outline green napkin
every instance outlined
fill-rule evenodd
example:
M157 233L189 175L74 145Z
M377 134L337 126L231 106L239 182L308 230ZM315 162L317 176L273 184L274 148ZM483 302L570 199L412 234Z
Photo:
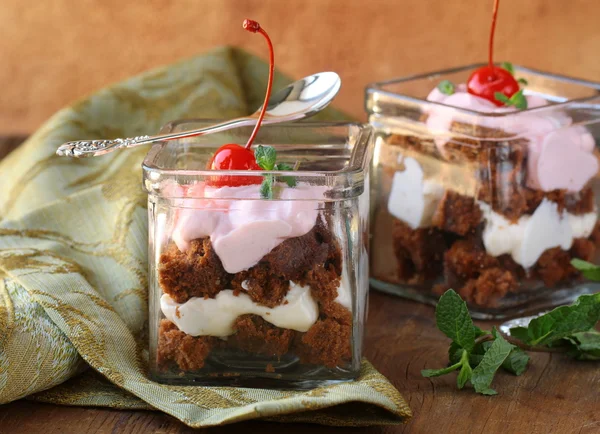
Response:
M150 382L145 375L147 355L147 197L141 187L141 163L148 147L122 151L97 158L80 160L58 157L53 153L62 142L84 138L125 137L155 132L169 120L194 117L231 118L249 113L261 104L268 70L264 62L237 49L223 48L167 67L161 68L104 89L57 113L24 144L0 163L0 393L0 404L25 397L58 404L104 406L127 409L159 409L194 427L216 425L256 418L340 425L396 424L410 417L410 410L398 391L365 360L359 381L300 392L219 387L169 386ZM343 119L343 115L329 108L318 117L322 119ZM284 76L276 75L275 90L289 81Z

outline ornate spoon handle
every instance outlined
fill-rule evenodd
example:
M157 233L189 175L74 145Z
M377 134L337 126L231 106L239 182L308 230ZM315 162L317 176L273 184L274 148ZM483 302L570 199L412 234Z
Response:
M179 132L156 136L139 136L131 138L120 138L109 140L90 140L74 141L68 142L62 145L57 149L56 154L60 156L76 157L78 158L98 156L123 148L130 148L149 144L157 142L191 137L208 134L254 124L256 121L256 117L250 116L231 120L200 129ZM285 121L284 117L268 119L266 116L262 123L273 123Z

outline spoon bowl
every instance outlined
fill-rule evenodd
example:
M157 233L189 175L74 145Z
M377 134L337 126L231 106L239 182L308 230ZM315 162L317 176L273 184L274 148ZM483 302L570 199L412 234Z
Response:
M275 93L269 100L262 124L271 124L294 121L312 116L326 107L338 93L341 86L341 78L334 72L321 72L296 81ZM156 136L141 136L130 138L106 140L87 140L66 142L56 150L56 155L82 158L102 155L118 149L135 147L152 143L198 136L255 124L262 109L262 105L256 112L249 116L233 119L205 128Z

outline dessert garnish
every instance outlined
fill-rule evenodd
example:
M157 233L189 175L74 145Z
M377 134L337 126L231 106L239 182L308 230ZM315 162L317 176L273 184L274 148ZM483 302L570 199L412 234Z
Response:
M461 390L469 381L477 393L485 395L494 395L498 393L490 387L496 373L501 368L517 376L526 371L530 358L525 351L563 353L577 360L600 360L600 333L595 328L600 319L600 293L580 296L573 304L558 307L553 310L532 319L526 327L521 326L510 329L510 335L504 335L494 328L490 331L483 330L474 325L466 304L456 292L450 289L441 296L436 308L436 321L438 329L452 340L448 353L449 357L448 367L440 369L426 369L421 372L424 377L435 377L458 371L457 386ZM600 281L600 267L581 260L573 260L572 265L590 279Z
M493 62L493 44L498 10L499 4L499 0L494 0L491 28L488 48L489 52L488 65L479 68L472 73L467 82L467 89L470 94L484 98L498 106L507 105L511 105L521 109L527 109L527 101L523 95L518 82L514 77L512 71L512 64L507 70L504 63L502 68L495 66Z
M254 154L257 162L261 169L269 171L291 171L297 168L297 164L295 168L285 163L276 163L276 150L270 146L259 145L256 149ZM273 175L266 175L263 180L261 185L260 192L262 197L268 199L273 199L273 192L275 184L275 179ZM282 177L282 180L290 187L296 187L296 179L293 177Z
M455 86L454 85L451 81L447 80L444 80L439 83L437 87L443 94L447 95L451 95L453 94L455 90Z
M251 149L267 109L272 87L274 71L274 52L272 42L266 31L255 21L247 19L243 21L243 28L249 32L262 34L266 40L269 50L269 77L264 102L256 124L245 146L237 144L226 144L222 146L215 152L208 165L210 170L280 170L284 171L292 170L291 166L284 164L276 164L276 152L274 147L259 145L253 153ZM252 176L224 176L212 177L207 183L212 186L219 187L227 186L233 187L256 184L261 184L261 197L269 199L273 197L274 176L268 175L263 178ZM296 186L293 178L287 177L285 181L291 187Z

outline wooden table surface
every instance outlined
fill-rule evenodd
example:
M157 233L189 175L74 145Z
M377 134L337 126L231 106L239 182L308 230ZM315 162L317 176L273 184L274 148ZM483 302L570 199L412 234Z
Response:
M431 379L421 378L420 371L424 368L439 368L446 362L448 341L435 327L433 308L373 291L371 294L367 327L365 356L398 388L407 400L414 414L413 418L407 425L355 429L326 427L307 424L283 424L260 422L250 422L201 430L192 430L173 418L159 412L141 411L125 411L91 408L67 407L22 401L0 406L0 433L42 433L46 434L85 433L181 433L202 432L218 434L244 432L279 433L284 430L286 434L305 433L481 433L600 433L600 364L572 361L561 355L544 353L534 353L528 371L519 378L505 373L498 374L492 386L500 394L493 397L478 396L470 389L457 391L454 375ZM19 138L0 138L0 158L19 143ZM494 323L480 322L480 326L488 328Z

